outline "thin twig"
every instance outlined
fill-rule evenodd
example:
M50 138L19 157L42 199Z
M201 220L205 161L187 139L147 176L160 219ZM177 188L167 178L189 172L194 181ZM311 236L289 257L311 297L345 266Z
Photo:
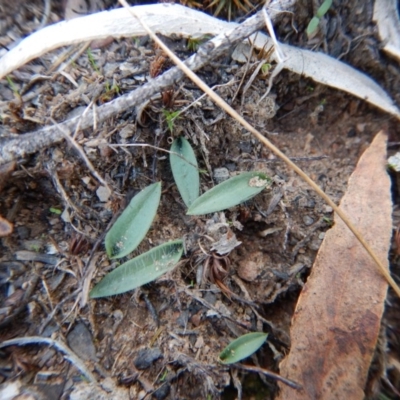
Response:
M62 132L64 136L72 145L78 152L91 172L94 177L107 188L111 191L112 191L108 184L100 175L96 170L93 165L87 157L82 148L74 139L74 138L70 136L69 132L63 127L59 124L53 119L51 117L51 120L56 127Z
M269 370L259 367L250 365L246 365L235 363L237 364L233 364L233 367L243 370L249 371L252 372L260 373L266 376L279 381L297 390L301 390L302 386L299 384L291 380L285 378Z
M329 157L326 155L322 155L320 156L314 156L306 157L308 156L302 157L291 157L290 160L294 162L307 162L323 160ZM267 160L261 159L254 159L238 160L241 162L263 163L276 163L283 162L283 160L278 158L276 159Z
M54 340L50 338L45 338L38 336L33 336L31 337L26 337L16 338L9 340L0 343L0 348L16 345L29 345L38 343L39 344L46 344L54 347L58 350L65 354L67 360L68 360L91 382L98 382L94 376L87 368L81 359L71 350L63 343L59 341Z
M207 85L170 50L154 33L143 20L140 19L133 9L131 9L125 0L118 0L142 25L149 35L162 49L183 72L200 88L209 95L212 100L245 128L252 133L255 137L280 158L285 161L288 166L292 169L307 183L312 187L317 194L325 200L327 204L333 208L333 209L359 241L378 266L378 269L399 297L400 297L400 288L391 276L388 270L377 256L373 250L347 216L320 187L299 167L294 163L280 150L274 145L263 135L251 125L241 116Z
M133 144L109 144L107 145L111 148L115 148L136 147L147 147L152 148L159 151L175 155L185 161L192 166L199 170L198 166L197 166L188 160L180 154L173 151L172 151L159 147L145 143L135 143Z

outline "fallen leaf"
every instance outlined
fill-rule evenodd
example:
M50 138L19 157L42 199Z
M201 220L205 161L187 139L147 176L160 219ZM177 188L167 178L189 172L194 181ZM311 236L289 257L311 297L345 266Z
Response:
M374 5L374 11L373 18L376 23L381 41L383 46L383 50L397 59L397 61L400 61L400 23L398 17L398 8L396 0L375 0Z
M13 231L13 224L11 223L6 219L0 215L0 237L4 237L10 235Z
M292 343L290 353L280 366L281 375L297 382L303 386L303 391L295 391L281 384L280 399L363 399L367 375L377 341L388 285L376 268L375 264L358 241L338 217L334 226L326 235L318 254L310 276L300 296L292 322L291 335ZM341 202L340 207L346 214L352 216L352 221L370 244L381 260L388 264L387 258L392 231L390 181L386 169L386 135L381 131L361 158L349 181L348 189Z

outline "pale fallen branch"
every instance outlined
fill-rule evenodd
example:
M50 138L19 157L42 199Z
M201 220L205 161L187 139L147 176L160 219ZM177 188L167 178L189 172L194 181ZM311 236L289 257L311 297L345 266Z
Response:
M373 17L377 24L379 34L380 38L383 43L383 50L392 56L396 58L399 63L400 61L400 26L397 0L375 0L374 7L374 13Z
M54 340L50 338L46 338L38 336L33 336L31 337L24 337L11 339L0 343L0 348L15 345L21 346L21 345L44 344L54 346L57 350L62 352L71 363L91 382L98 382L94 376L87 368L81 359L71 350L63 343L59 341Z
M48 126L36 131L22 135L15 135L9 138L4 138L0 146L0 165L4 164L15 159L22 158L63 140L64 136L59 128L70 132L75 131L78 125L82 131L92 126L93 122L93 111L89 110L82 115L58 124L59 127L53 126ZM177 66L167 71L162 75L154 79L135 90L119 97L97 108L97 117L99 123L124 111L144 103L157 93L179 81L185 76ZM262 14L259 13L229 31L222 33L200 47L197 53L186 60L186 64L193 70L197 70L222 54L236 44L249 36L254 32L262 28L264 22Z
M124 9L117 9L58 23L47 27L29 36L0 59L0 79L29 61L59 47L85 41L100 39L111 36L116 37L142 36L147 34L140 24L129 19L129 13ZM400 120L400 112L389 96L375 81L351 67L322 53L317 53L286 45L279 44L287 58L282 63L275 55L271 56L281 67L298 74L303 75L323 84L342 90L366 101L382 110L391 114ZM200 37L206 34L215 35L229 31L238 24L225 22L195 10L187 8L177 4L156 4L154 5L132 7L140 18L148 24L153 31L167 36L178 35L185 37ZM272 46L272 40L267 36L260 33L254 40L254 46L259 49ZM271 7L268 12L271 19L275 19L278 11Z

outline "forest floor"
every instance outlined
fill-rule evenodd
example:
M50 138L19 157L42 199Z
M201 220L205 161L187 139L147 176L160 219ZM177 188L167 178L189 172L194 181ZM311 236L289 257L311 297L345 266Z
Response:
M278 388L274 380L218 364L218 355L231 340L250 331L268 332L268 341L251 361L256 365L279 373L279 364L290 349L290 324L297 301L333 216L332 210L295 173L206 97L178 117L170 130L167 119L172 112L183 109L203 93L186 78L145 105L138 115L127 111L94 128L78 132L76 139L99 174L106 180L112 191L104 193L76 150L66 141L18 162L9 172L3 172L0 213L14 225L13 233L0 241L1 305L1 340L37 336L64 342L78 355L103 386L90 385L60 351L45 344L5 347L0 352L0 383L19 381L20 391L37 399L130 398L182 399L235 398L241 385L244 399L274 398ZM389 131L389 154L393 154L399 146L400 129L394 118L349 95L283 70L275 80L271 96L256 106L270 79L259 73L245 94L239 82L250 77L258 62L245 66L225 56L202 68L198 74L251 123L264 133L275 145L304 169L338 204L361 154L381 129ZM172 66L147 37L136 40L115 40L80 55L67 71L79 85L75 87L62 73L43 78L61 50L53 51L12 74L12 82L0 81L1 131L22 134L36 130L51 118L61 122L96 99L98 106L142 84L156 63L161 73ZM81 284L88 266L95 265L92 286L118 264L107 257L102 240L112 218L120 213L138 191L158 180L162 183L161 203L151 229L134 256L170 240L184 238L187 251L176 269L157 281L121 295L89 301L84 307L80 307ZM341 22L329 36L310 44L305 40L303 15L287 18L277 32L281 40L302 47L327 52L371 76L400 104L400 76L397 64L380 53L368 12L362 12L363 20L356 20L343 1L328 23ZM187 216L170 168L168 155L157 148L169 149L173 138L185 136L194 148L201 169L201 192L217 184L216 174L231 176L243 171L261 171L276 179L273 186L248 202L224 212L201 217ZM226 220L233 224L231 230L241 244L229 253L229 270L223 284L235 295L231 296L196 273L208 257L214 257L208 242L210 227ZM390 289L382 325L388 341L387 354L399 353L399 302ZM18 24L27 36L40 1L19 9ZM396 396L372 373L369 381L370 395ZM191 54L186 39L167 40L170 47L184 60ZM393 228L399 225L397 181L393 176ZM394 248L390 255L392 274L398 277L400 264ZM352 9L369 10L371 1L353 1ZM62 18L62 9L53 9L49 23ZM6 42L13 27L5 25L2 41ZM299 33L288 35L292 23L299 28ZM16 9L9 11L9 21L16 19ZM29 99L21 102L14 88ZM123 146L141 142L149 147ZM391 377L397 386L400 372ZM43 76L32 84L31 75Z

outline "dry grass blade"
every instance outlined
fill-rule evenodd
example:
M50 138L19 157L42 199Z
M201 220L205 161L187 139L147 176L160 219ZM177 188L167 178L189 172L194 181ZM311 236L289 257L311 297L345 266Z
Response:
M174 54L155 34L134 11L129 6L125 0L118 0L122 5L127 8L134 18L138 19L150 36L164 51L173 61L196 85L209 95L211 99L257 138L262 143L280 158L302 178L306 182L314 189L316 193L324 199L333 209L357 238L375 262L379 270L400 298L400 288L393 279L383 263L379 259L360 233L345 214L319 186L300 168L258 131L252 126L228 104L209 87Z

